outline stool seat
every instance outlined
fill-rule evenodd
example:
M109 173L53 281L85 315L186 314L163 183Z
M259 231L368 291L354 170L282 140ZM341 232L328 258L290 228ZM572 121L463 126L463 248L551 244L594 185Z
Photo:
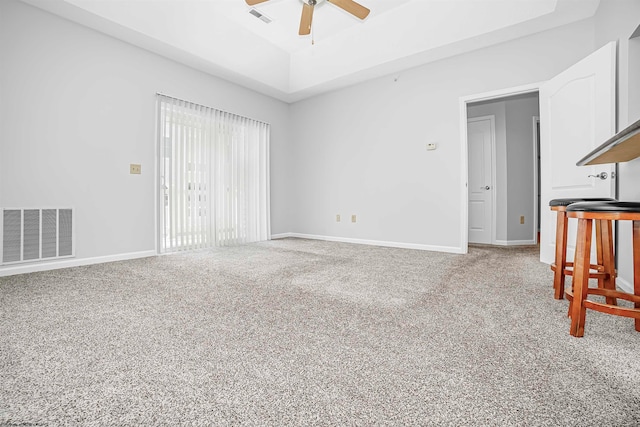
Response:
M576 218L578 222L578 229L576 239L576 250L573 275L574 279L570 334L579 338L583 336L587 308L593 310L612 315L627 317L635 319L635 329L640 332L640 202L610 201L612 202L577 202L566 207L567 218ZM591 239L593 223L604 222L610 224L615 220L632 220L633 271L634 293L623 292L611 286L597 289L588 287ZM587 299L588 295L598 295L606 297L610 300L623 299L633 303L633 308L622 307L608 301L604 303L594 301ZM611 260L606 260L604 265L611 264Z
M566 210L569 212L615 212L636 213L640 213L640 202L610 201L596 201L592 202L586 201L578 202L568 205Z
M564 206L568 206L575 203L582 202L610 201L615 201L615 199L609 198L561 198L557 199L552 199L549 203L549 207Z

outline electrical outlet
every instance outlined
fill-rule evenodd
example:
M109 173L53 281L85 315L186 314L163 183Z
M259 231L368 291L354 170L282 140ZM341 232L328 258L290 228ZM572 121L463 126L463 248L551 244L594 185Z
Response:
M336 222L340 222L341 220L340 214L337 214L336 217Z
M351 222L354 223L356 222L356 215L352 215L351 218Z
M141 165L139 164L130 164L130 174L141 174Z
M525 224L525 216L520 216L520 224Z

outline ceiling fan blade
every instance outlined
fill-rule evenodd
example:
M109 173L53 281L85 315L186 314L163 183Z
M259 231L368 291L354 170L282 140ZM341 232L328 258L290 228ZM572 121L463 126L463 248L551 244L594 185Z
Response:
M246 2L249 6L253 6L257 4L263 3L264 2L269 0L245 0Z
M299 31L299 35L306 35L310 34L314 9L315 6L304 3L303 6L302 14L301 18Z
M326 0L341 8L347 12L355 16L360 19L365 19L371 11L369 9L356 2L352 0Z

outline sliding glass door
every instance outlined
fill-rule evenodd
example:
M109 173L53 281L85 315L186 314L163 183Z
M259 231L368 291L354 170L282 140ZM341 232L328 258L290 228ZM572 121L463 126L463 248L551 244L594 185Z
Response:
M269 221L269 125L261 122L177 99L159 95L158 99L159 173L160 192L159 221L160 225L159 236L161 252L168 252L245 243L269 239L270 234Z

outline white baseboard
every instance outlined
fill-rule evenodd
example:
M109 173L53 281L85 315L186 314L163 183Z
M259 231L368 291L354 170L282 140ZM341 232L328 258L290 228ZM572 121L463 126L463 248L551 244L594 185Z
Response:
M271 239L296 238L337 242L359 244L375 246L399 248L451 253L460 254L466 253L459 247L455 247L428 245L408 243L381 241L360 239L348 238L329 236L313 235L297 233L282 233L282 234L271 235Z
M0 267L0 277L50 270L96 264L118 261L157 256L155 249L150 251L145 251L89 258L71 259L66 259L58 261L48 262L41 262L27 265L23 264L5 267Z
M496 240L494 245L503 246L526 246L535 245L538 243L534 240L507 240L509 241L501 240Z
M271 235L270 239L273 240L283 239L285 238L294 237L293 234L294 233L282 233L278 234L275 234Z

